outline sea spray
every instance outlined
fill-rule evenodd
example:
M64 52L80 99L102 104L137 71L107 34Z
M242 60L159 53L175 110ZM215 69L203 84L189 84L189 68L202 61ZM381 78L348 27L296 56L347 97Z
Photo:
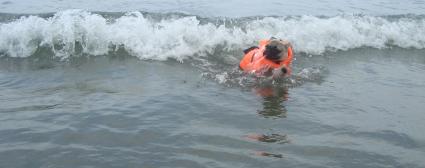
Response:
M67 58L82 53L88 55L104 55L122 48L132 55L141 59L164 60L170 58L182 61L193 56L202 57L210 55L217 55L213 52L230 51L238 51L255 44L260 39L275 37L289 40L293 43L295 51L311 54L322 54L328 51L347 50L362 47L369 47L381 49L396 46L404 48L413 48L420 49L425 48L425 18L411 15L399 16L340 15L331 17L303 16L238 18L228 21L217 22L217 18L204 18L193 16L175 14L177 17L169 17L169 14L160 14L156 17L148 17L146 13L136 12L125 13L121 16L109 18L102 15L81 10L65 10L45 18L38 16L22 16L21 18L0 24L0 55L11 57L29 57L41 48L46 48L52 51L55 57ZM233 57L240 58L240 54Z

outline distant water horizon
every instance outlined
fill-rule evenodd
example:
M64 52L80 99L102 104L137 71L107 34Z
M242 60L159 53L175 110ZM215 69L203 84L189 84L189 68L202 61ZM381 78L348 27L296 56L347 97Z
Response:
M408 14L425 15L425 2L421 0L409 0L405 1L387 0L373 0L375 1L359 0L354 1L346 0L342 1L336 0L327 0L317 1L313 0L293 1L289 1L285 2L277 0L253 1L231 0L227 1L207 0L145 0L141 1L137 0L122 0L118 1L112 0L101 1L91 0L82 1L60 0L48 0L35 3L31 0L2 0L0 3L0 13L30 13L34 14L41 13L49 13L72 9L81 9L89 11L106 12L117 12L140 11L160 13L166 13L175 12L208 17L216 16L235 17L260 16L278 16L311 15L333 16L343 14L360 14L377 16L388 15L399 15Z

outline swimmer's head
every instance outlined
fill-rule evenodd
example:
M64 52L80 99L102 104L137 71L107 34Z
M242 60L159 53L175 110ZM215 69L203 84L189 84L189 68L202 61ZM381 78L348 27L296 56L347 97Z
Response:
M274 61L281 61L287 58L288 56L288 45L286 44L282 41L273 39L274 40L270 40L270 42L265 46L265 50L263 54L264 54L267 59Z

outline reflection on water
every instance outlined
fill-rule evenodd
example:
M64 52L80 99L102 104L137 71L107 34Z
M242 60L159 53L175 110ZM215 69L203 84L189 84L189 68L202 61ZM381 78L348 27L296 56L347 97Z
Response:
M284 101L288 100L288 88L284 87L274 86L270 84L271 85L261 86L254 88L255 93L263 98L263 109L259 110L258 111L258 115L259 114L265 118L286 118L287 116L287 111L284 105L283 104Z
M56 63L53 69L34 70L24 61L0 62L0 167L218 167L408 167L416 168L423 167L424 145L423 122L424 78L424 64L423 50L410 57L408 50L405 57L390 56L393 51L378 51L367 54L363 57L355 57L367 51L337 52L335 58L326 66L332 74L324 75L325 82L317 84L311 82L313 71L301 70L306 83L300 86L284 88L280 83L259 84L254 82L239 86L237 75L229 84L234 87L223 88L227 83L218 85L212 80L201 80L198 71L190 66L171 61L157 62L139 61L135 59L111 60L107 57L98 57L92 61L76 65ZM312 58L303 62L326 64L321 58ZM298 69L311 66L297 62ZM219 68L211 69L223 72Z
M253 134L247 135L247 138L262 142L270 143L274 143L283 144L290 143L290 141L287 136L286 134L276 134L274 133L269 135L261 134Z
M283 103L288 100L288 88L284 85L278 82L273 81L273 82L260 83L252 89L254 93L262 98L262 108L256 112L261 116L267 119L281 119L287 117L287 111ZM280 134L276 133L266 134L260 134L254 133L246 136L246 138L260 142L268 143L285 144L290 143L287 134ZM260 156L278 158L283 158L282 154L274 153L263 151L255 151L255 155Z
M257 151L255 154L259 156L271 157L278 158L283 158L283 155L281 154L275 154L262 151Z

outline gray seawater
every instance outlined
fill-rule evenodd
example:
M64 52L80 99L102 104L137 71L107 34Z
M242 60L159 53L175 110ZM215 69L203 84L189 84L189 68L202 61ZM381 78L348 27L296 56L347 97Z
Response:
M356 13L378 15L397 15L410 13L419 14L425 14L425 2L422 0L326 0L311 0L293 1L271 0L254 1L234 0L157 0L105 0L100 2L96 0L47 0L34 2L34 0L2 0L0 3L0 9L1 13L37 13L54 12L69 9L84 9L94 11L122 12L139 10L151 12L177 12L207 16L225 16L230 17L253 16L265 15L264 16L276 15L280 16L285 15L334 15L344 13Z
M425 20L423 15L424 1L320 1L286 2L270 1L260 10L255 10L259 2L228 1L220 3L213 1L105 1L100 3L92 1L41 1L18 0L0 2L0 110L0 168L64 168L85 167L118 168L141 167L145 168L170 167L331 167L374 168L401 167L418 168L425 167L425 124L425 104ZM242 56L241 50L262 38L271 36L291 39L296 51L292 78L282 81L262 81L244 76L237 69L237 62ZM267 12L287 5L292 4L292 11ZM70 8L87 9L96 13L66 10ZM248 3L247 7L234 8L243 3ZM143 12L124 14L137 9ZM259 15L278 15L271 17L259 17ZM289 31L286 26L294 26Z

